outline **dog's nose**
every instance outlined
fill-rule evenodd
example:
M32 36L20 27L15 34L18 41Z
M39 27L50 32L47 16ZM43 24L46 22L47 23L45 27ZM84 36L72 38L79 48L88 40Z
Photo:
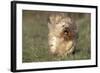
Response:
M68 29L66 26L65 29Z
M65 27L64 30L64 32L68 32L68 27Z

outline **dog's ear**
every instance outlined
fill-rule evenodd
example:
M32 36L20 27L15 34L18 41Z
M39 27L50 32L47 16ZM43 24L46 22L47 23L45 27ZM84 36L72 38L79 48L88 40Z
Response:
M50 31L52 30L52 26L48 21L48 27Z
M64 13L54 13L50 15L49 18L49 22L54 25L58 23L59 23L60 20L64 17Z
M47 22L48 20L48 25L49 31L52 31L54 29L55 25L55 21L54 16L50 16L52 15L49 16Z
M49 23L53 25L55 24L56 20L56 16L53 14L49 16Z
M50 20L50 15L47 20L48 24L49 32L52 28Z

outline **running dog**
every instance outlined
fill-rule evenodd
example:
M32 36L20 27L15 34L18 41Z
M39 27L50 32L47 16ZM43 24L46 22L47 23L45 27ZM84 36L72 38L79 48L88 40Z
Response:
M56 14L52 14L49 16L48 29L49 27L48 40L50 53L56 55L62 56L63 55L67 55L73 53L75 49L76 41L76 32L77 34L76 29L77 28L75 23L72 18L66 15L64 14L66 13L54 13Z

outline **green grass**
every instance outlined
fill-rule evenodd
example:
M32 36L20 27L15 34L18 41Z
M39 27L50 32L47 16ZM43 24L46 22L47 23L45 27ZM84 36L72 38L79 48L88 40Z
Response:
M76 21L78 25L78 31L79 29L78 36L77 45L76 49L75 54L63 57L53 56L50 55L48 51L49 50L48 47L48 29L47 25L48 21L47 22L48 16L51 13L49 12L45 12L35 11L31 11L23 10L22 27L22 49L23 47L22 52L22 59L23 57L22 61L25 62L37 62L50 61L54 61L69 60L81 60L90 59L91 57L91 51L90 53L91 49L90 44L91 43L90 38L91 40L90 35L90 14L78 14L80 13L73 14L78 16L76 20Z

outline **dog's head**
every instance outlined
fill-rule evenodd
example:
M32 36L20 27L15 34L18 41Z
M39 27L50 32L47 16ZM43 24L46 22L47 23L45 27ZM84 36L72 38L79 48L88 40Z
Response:
M59 36L68 28L73 24L72 21L72 19L70 17L66 16L62 13L58 13L60 14L54 14L49 17L49 24L48 22L49 31L55 32L55 35Z

